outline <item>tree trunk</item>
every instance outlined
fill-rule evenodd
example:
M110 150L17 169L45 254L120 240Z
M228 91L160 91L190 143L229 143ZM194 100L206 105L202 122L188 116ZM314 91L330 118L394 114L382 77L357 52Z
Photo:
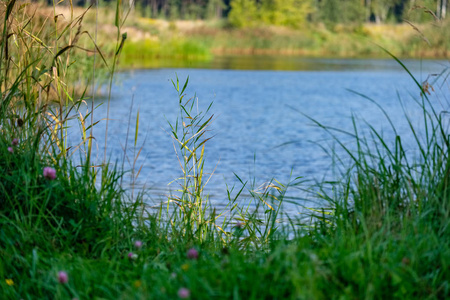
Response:
M442 5L442 0L437 0L436 3L437 1L436 6L437 4L436 9L436 16L440 19L441 19Z
M157 11L158 7L157 4L157 0L151 0L151 17L154 18L157 16Z
M222 7L221 3L218 3L216 6L216 18L221 19L222 17Z
M441 12L441 19L445 19L446 18L446 14L448 2L447 0L440 0L442 1Z
M168 18L169 14L168 13L169 10L168 1L164 1L162 9L162 13L164 17L164 18Z
M370 22L371 12L371 0L365 0L366 12L366 22Z

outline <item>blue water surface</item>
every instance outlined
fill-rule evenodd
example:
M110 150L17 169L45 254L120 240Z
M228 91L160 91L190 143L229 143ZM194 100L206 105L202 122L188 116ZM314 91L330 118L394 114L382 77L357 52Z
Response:
M333 140L327 132L314 124L306 115L328 126L349 131L353 130L352 117L364 125L364 120L382 133L388 143L393 143L395 135L383 113L376 105L352 91L360 93L375 100L386 110L403 140L410 140L412 145L413 137L404 115L404 108L412 120L420 127L421 111L414 101L420 99L420 91L413 80L394 60L312 60L298 59L298 69L294 59L290 58L288 71L278 70L261 70L265 65L263 60L260 70L234 70L209 68L134 70L118 74L113 89L110 104L107 155L110 161L122 164L125 146L127 150L124 166L129 172L133 167L133 158L142 146L142 150L134 166L135 171L141 169L136 185L147 190L148 201L157 203L166 200L168 195L178 187L176 183L168 184L182 175L170 133L168 121L174 124L179 113L177 94L171 82L177 76L183 83L189 75L189 84L185 94L198 100L199 110L204 110L213 102L211 113L215 115L207 137L214 137L206 143L205 153L206 157L205 172L214 174L205 189L214 203L219 206L227 203L227 184L229 189L235 185L237 190L241 185L237 177L255 188L273 179L285 184L298 177L311 182L333 177L333 161L329 154L334 151L345 156ZM433 81L435 77L429 75L439 73L449 64L444 61L410 61L405 62L420 83L426 80ZM101 162L104 148L105 121L93 127L97 150L97 161ZM95 120L107 118L107 102L95 110ZM293 189L288 193L300 203L307 195L299 189ZM80 137L76 127L70 130L71 143L76 144ZM139 111L139 128L137 146L134 150L136 116ZM352 139L347 135L340 134L341 140L351 147ZM445 104L436 102L438 109L446 110ZM130 178L130 171L125 178ZM287 209L297 209L293 206Z

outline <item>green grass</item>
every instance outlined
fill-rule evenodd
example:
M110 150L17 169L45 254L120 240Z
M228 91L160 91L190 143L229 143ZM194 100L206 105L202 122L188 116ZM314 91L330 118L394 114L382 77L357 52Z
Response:
M443 299L450 297L450 226L449 181L450 177L449 138L445 111L429 99L423 85L418 83L416 96L407 105L418 105L423 111L422 123L427 125L425 130L414 127L415 121L408 119L412 135L417 137L416 148L405 150L401 136L389 141L369 125L369 131L365 136L356 120L353 132L342 132L310 119L329 133L346 155L340 156L332 152L339 177L334 181L308 186L303 182L293 182L315 194L318 200L325 201L324 208L308 213L312 222L294 219L282 224L284 195L290 185L273 181L266 189L247 198L229 196L228 214L214 210L204 192L203 157L208 148L207 130L215 106L197 112L195 100L184 95L185 83L174 80L180 111L178 119L169 121L184 175L178 181L180 188L156 213L143 203L145 191L132 194L125 192L121 185L124 169L107 161L95 165L90 156L93 123L90 118L95 111L86 114L80 109L86 95L76 96L72 91L74 80L65 75L68 68L76 68L76 64L66 64L72 56L69 50L56 55L76 32L68 27L54 27L34 33L43 44L23 33L30 30L15 2L7 1L9 15L3 14L2 54L10 37L23 37L0 60L1 105L0 126L0 293L3 299L177 299L182 288L188 289L191 299ZM76 119L82 129L83 141L79 148L67 149L65 131L69 119ZM434 82L430 82L440 93L443 106L448 104L448 69ZM122 35L121 19L116 19L117 41L110 58L113 64L120 58ZM36 61L49 62L49 67L36 74ZM260 216L246 207L250 200L263 212ZM68 282L58 281L58 271L68 274ZM81 163L75 166L69 154L81 156ZM43 173L46 167L55 168L56 177ZM353 146L348 146L341 134L352 137ZM112 63L108 60L109 77L114 75ZM136 137L140 122L138 115L135 129ZM142 241L142 247L135 247L135 241ZM187 253L194 248L198 256ZM57 41L50 37L61 36Z
M178 38L170 38L172 39L162 41L144 40L128 42L123 49L122 58L120 62L120 66L129 68L131 67L136 68L153 67L161 61L171 61L172 64L185 61L208 61L212 59L212 55L210 49L206 47L194 40Z
M125 51L121 63L122 67L148 67L157 66L159 61L172 60L175 66L179 60L202 61L209 61L213 56L228 55L250 55L255 54L317 57L360 58L369 57L373 58L388 57L376 45L389 49L399 57L406 58L445 58L449 56L449 37L448 22L442 21L438 23L422 24L415 29L411 24L385 24L381 25L365 24L358 26L349 26L337 25L333 28L328 28L321 24L312 24L301 30L297 30L281 27L262 27L238 29L218 26L214 23L206 22L197 24L171 23L168 30L162 25L157 26L155 20L154 31L151 38L141 38L129 44L129 49ZM136 19L133 24L136 30L146 32L147 19Z
M374 24L348 25L338 24L331 26L313 22L300 29L272 26L264 26L248 28L232 28L225 20L193 21L151 19L139 17L139 13L132 11L123 13L123 17L128 16L127 23L121 25L129 35L119 60L119 68L153 68L166 65L179 66L211 61L214 56L259 54L268 55L283 55L312 57L365 58L363 57L380 58L388 57L373 44L386 48L401 58L449 58L450 26L446 20L415 24ZM97 34L96 43L102 49L106 49L104 55L108 59L114 56L117 37L114 30L115 14L111 8L101 7L98 16L93 8L85 12L80 8L73 8L74 16L84 13L80 34L77 43L80 47L93 50L91 38L85 32L94 32L96 28L101 34ZM71 51L77 62L72 78L80 78L80 74L88 72L92 62L92 54L82 56L80 51ZM45 6L32 6L36 13L36 19L46 20L48 26L53 16L53 9ZM70 19L71 12L67 5L58 5L56 10L60 25ZM101 79L109 76L99 57L96 66ZM120 7L127 5L123 3Z

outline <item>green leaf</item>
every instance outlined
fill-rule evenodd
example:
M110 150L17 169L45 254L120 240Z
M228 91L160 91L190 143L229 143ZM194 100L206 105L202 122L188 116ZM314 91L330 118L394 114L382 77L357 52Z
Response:
M118 29L119 28L120 22L120 10L121 0L117 0L116 5L116 10L115 21L115 25Z
M183 94L188 84L189 78L189 76L188 76L182 90L180 93L181 94Z
M124 45L125 41L127 38L127 34L126 32L122 34L122 38L119 46L116 52L116 55L118 55L121 51Z
M135 147L136 147L138 135L139 125L139 111L138 109L136 121L135 134L135 144L134 142Z
M5 19L6 21L9 17L13 9L16 2L16 0L13 0L9 2L7 6Z

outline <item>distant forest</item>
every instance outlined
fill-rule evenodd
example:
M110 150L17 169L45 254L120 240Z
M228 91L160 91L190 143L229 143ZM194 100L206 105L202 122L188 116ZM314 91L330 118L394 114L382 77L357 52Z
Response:
M143 17L156 18L162 18L171 20L178 19L228 19L231 25L238 27L249 27L263 24L299 27L306 22L321 22L327 24L356 24L365 22L382 23L398 23L404 20L413 18L415 22L437 19L445 19L449 5L449 0L324 0L133 0L121 0L135 6L135 10ZM83 6L94 4L96 0L72 0L75 5ZM116 0L99 0L100 5L106 5Z

